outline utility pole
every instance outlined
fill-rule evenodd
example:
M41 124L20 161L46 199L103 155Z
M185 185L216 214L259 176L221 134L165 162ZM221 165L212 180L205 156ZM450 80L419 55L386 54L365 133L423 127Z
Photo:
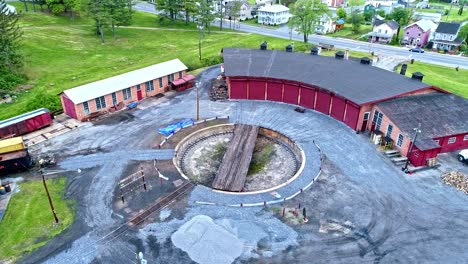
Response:
M408 152L407 159L405 165L402 169L405 173L408 173L408 167L410 160L411 155L412 155L413 148L415 144L418 134L421 133L420 126L420 125L419 123L418 128L417 128L412 129L415 131L413 137L410 147L409 151Z
M44 175L41 169L40 172L42 179L43 183L48 199L51 209L52 212L54 217L55 223L59 224L59 220L56 214L53 204L46 182Z
M197 81L196 84L196 120L199 121L199 87L201 83L201 81Z

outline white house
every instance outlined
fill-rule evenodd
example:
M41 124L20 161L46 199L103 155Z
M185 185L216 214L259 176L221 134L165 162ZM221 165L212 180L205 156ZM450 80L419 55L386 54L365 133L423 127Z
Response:
M247 19L251 19L253 17L252 14L252 6L247 1L243 0L233 0L235 1L231 1L227 2L225 7L227 12L225 13L229 16L230 16L234 15L230 13L231 8L233 8L237 1L238 2L240 3L240 9L238 15L237 13L237 18L242 21Z
M396 21L392 20L375 20L374 24L373 31L368 34L369 36L369 41L372 42L390 43L390 42L395 34L396 35L399 25Z
M259 8L257 12L258 19L258 23L270 25L277 25L284 24L288 22L290 16L289 9L288 7L281 5L276 4L274 5L266 5Z
M458 50L463 40L457 36L459 32L461 27L461 23L451 23L441 22L435 31L435 35L433 40L433 49L437 49L441 50L452 51Z
M325 14L321 16L319 21L318 22L315 26L315 33L320 34L322 34L333 33L335 29L335 25L334 22L330 16L326 14Z
M259 7L265 5L269 5L273 4L274 1L272 0L256 0L256 5Z

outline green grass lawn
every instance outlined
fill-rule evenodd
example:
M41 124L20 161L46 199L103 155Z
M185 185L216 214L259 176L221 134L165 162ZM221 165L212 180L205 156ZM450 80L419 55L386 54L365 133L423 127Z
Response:
M450 9L450 4L446 3L430 3L431 6L442 6L445 8L443 9L415 9L415 11L419 12L436 13L441 12L442 16L441 21L444 22L463 22L468 20L468 14L467 9L465 6L462 16L458 15L459 7L458 5L453 5ZM444 15L445 9L450 11L448 15Z
M14 260L31 251L38 248L72 224L74 216L74 203L70 200L62 200L66 185L66 178L62 177L47 181L48 186L60 223L55 226L53 216L51 212L46 194L41 180L37 181L25 182L20 184L20 192L15 194L11 199L3 219L0 223L0 262L8 260Z
M345 26L340 30L336 32L331 34L327 34L327 36L335 37L339 37L353 39L359 39L362 35L372 31L372 25L368 25L362 24L360 28L358 33L354 33L352 30L352 25L350 24L345 24Z
M458 95L468 98L468 80L467 78L468 74L468 70L459 69L459 71L457 71L453 68L441 66L419 62L415 62L414 64L408 64L408 68L406 74L409 78L413 72L419 71L425 75L423 80L424 82L438 87L451 92ZM400 67L398 67L396 71L399 72Z
M114 39L108 29L106 33L106 44L101 45L99 37L94 34L93 23L88 19L78 17L71 21L69 17L60 17L39 13L28 13L21 17L20 21L24 32L22 44L22 51L25 56L25 65L24 70L29 78L28 84L32 89L18 94L18 101L12 104L0 104L0 120L42 107L46 107L53 111L61 108L58 94L64 90L157 63L178 58L188 66L190 70L202 67L203 63L198 60L198 34L193 24L186 26L181 20L172 25L167 20L160 22L157 16L149 14L136 12L133 26L143 28L118 28ZM247 33L225 30L221 32L216 28L212 28L211 32L202 41L202 57L206 58L218 55L223 47L239 47L258 48L262 41L268 41L269 48L284 49L291 41ZM299 42L295 46L296 50L307 50L308 46ZM20 10L23 5L14 3Z

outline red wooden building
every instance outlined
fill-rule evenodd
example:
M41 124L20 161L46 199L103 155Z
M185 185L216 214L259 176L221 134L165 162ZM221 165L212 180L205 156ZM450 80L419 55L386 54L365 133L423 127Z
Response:
M43 108L30 112L17 116L1 121L0 122L0 139L5 137L18 136L34 131L47 126L52 123L52 118L50 113L48 109Z
M297 105L329 115L357 131L370 130L372 126L371 119L371 111L376 104L396 98L433 93L448 93L440 89L422 82L422 75L414 74L412 78L371 66L369 59L364 58L360 61L346 60L340 53L334 58L301 53L256 49L224 48L223 53L225 74L228 85L230 99L265 100L274 101Z

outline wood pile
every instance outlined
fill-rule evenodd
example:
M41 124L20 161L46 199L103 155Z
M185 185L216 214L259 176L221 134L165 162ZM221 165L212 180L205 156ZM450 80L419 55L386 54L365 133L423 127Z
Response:
M468 176L466 176L462 173L457 171L451 171L453 172L448 172L442 175L442 181L447 184L452 186L465 193L466 194L468 194Z
M210 93L210 99L214 101L220 100L224 100L228 99L228 90L226 82L220 75L216 80L213 81L212 86Z
M250 125L236 124L234 130L234 135L227 149L212 185L214 189L239 192L243 190L246 178L252 157L258 133L259 127Z

